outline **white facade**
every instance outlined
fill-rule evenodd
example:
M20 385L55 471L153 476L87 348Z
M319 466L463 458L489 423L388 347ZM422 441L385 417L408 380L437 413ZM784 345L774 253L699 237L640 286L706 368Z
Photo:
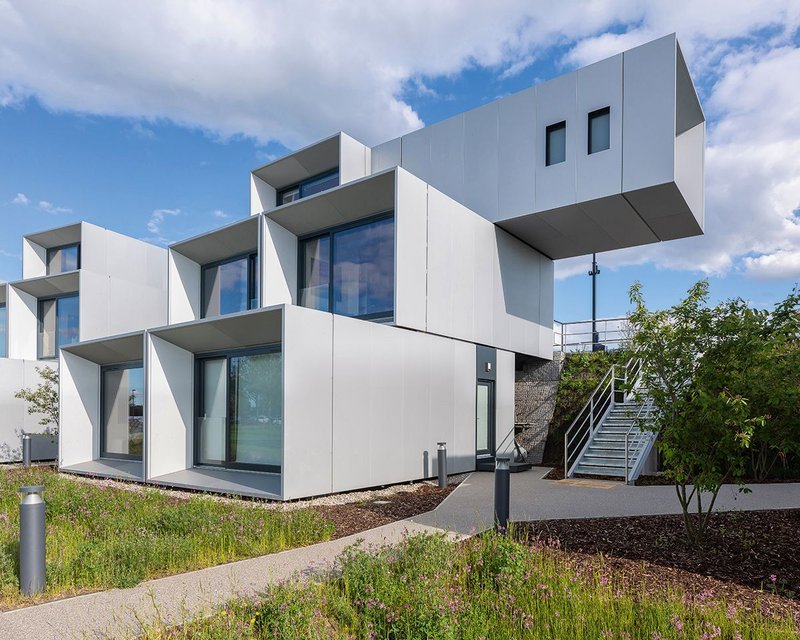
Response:
M62 470L175 486L286 500L435 476L437 442L446 442L451 474L492 465L495 455L514 454L514 379L518 360L553 357L553 259L702 233L704 118L675 36L669 36L370 149L342 132L252 171L250 215L223 228L170 245L163 272L169 283L164 320L122 330L135 332L83 341L61 349ZM103 449L109 426L105 374L129 367L143 389L142 415L130 413L129 425L143 431L136 446L115 457ZM18 316L31 305L32 287L12 287ZM83 277L68 276L49 285L85 287ZM110 395L114 410L127 411L122 388ZM42 256L34 241L25 250L34 262Z

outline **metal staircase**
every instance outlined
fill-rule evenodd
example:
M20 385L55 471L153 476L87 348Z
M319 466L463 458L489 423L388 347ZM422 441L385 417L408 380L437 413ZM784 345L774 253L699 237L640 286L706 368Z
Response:
M626 482L631 482L638 478L655 442L656 434L646 428L652 412L652 401L641 383L642 360L638 358L633 358L623 366L613 365L606 374L565 434L565 477L571 477L576 474L599 475L622 479Z

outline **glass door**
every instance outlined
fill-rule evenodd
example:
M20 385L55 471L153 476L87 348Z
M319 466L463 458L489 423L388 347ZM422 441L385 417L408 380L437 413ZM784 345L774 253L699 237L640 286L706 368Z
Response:
M144 375L141 361L140 362L102 367L101 396L103 423L100 438L101 446L101 457L142 460L144 425Z
M200 397L198 416L198 424L199 440L197 450L197 464L223 465L226 459L227 388L227 357L201 360L199 369Z
M476 457L490 457L494 455L495 439L494 434L495 430L494 423L494 382L490 381L478 381L477 385L476 406Z

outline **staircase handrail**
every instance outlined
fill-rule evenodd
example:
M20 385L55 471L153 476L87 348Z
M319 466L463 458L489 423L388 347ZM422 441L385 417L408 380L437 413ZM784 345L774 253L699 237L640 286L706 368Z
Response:
M629 399L641 381L642 365L642 359L634 354L622 368L623 376L617 376L617 364L612 365L595 388L586 403L580 410L564 434L564 469L565 477L570 477L573 469L578 463L582 454L588 447L596 429L602 422L606 414L610 412L616 404L617 380L624 380L623 393L623 400ZM575 448L570 453L570 447L573 443L577 443Z
M634 440L634 454L638 454L640 450L640 444L645 443L653 437L641 427L643 413L649 417L653 405L653 401L652 397L648 395L646 400L640 405L636 415L633 419L632 424L626 432L624 438L624 480L627 485L631 477L635 477L634 470L629 471L629 461L630 443L631 435L635 429ZM636 457L636 467L640 466L643 462L642 458Z

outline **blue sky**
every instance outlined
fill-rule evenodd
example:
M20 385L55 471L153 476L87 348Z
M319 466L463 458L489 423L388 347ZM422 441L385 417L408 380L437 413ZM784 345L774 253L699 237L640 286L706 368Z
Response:
M800 3L776 0L736 4L711 0L696 2L575 2L559 8L545 2L377 3L150 2L132 3L84 1L78 7L57 1L47 4L0 1L0 281L20 277L21 235L83 219L163 245L248 215L248 171L274 157L341 129L372 145L673 31L677 32L708 118L706 165L706 236L599 255L599 316L623 315L627 310L627 290L634 279L643 282L648 301L656 308L674 303L697 278L709 277L713 299L741 296L760 306L769 306L786 295L800 278L800 11ZM590 314L590 257L557 262L555 315L558 320L586 319Z

